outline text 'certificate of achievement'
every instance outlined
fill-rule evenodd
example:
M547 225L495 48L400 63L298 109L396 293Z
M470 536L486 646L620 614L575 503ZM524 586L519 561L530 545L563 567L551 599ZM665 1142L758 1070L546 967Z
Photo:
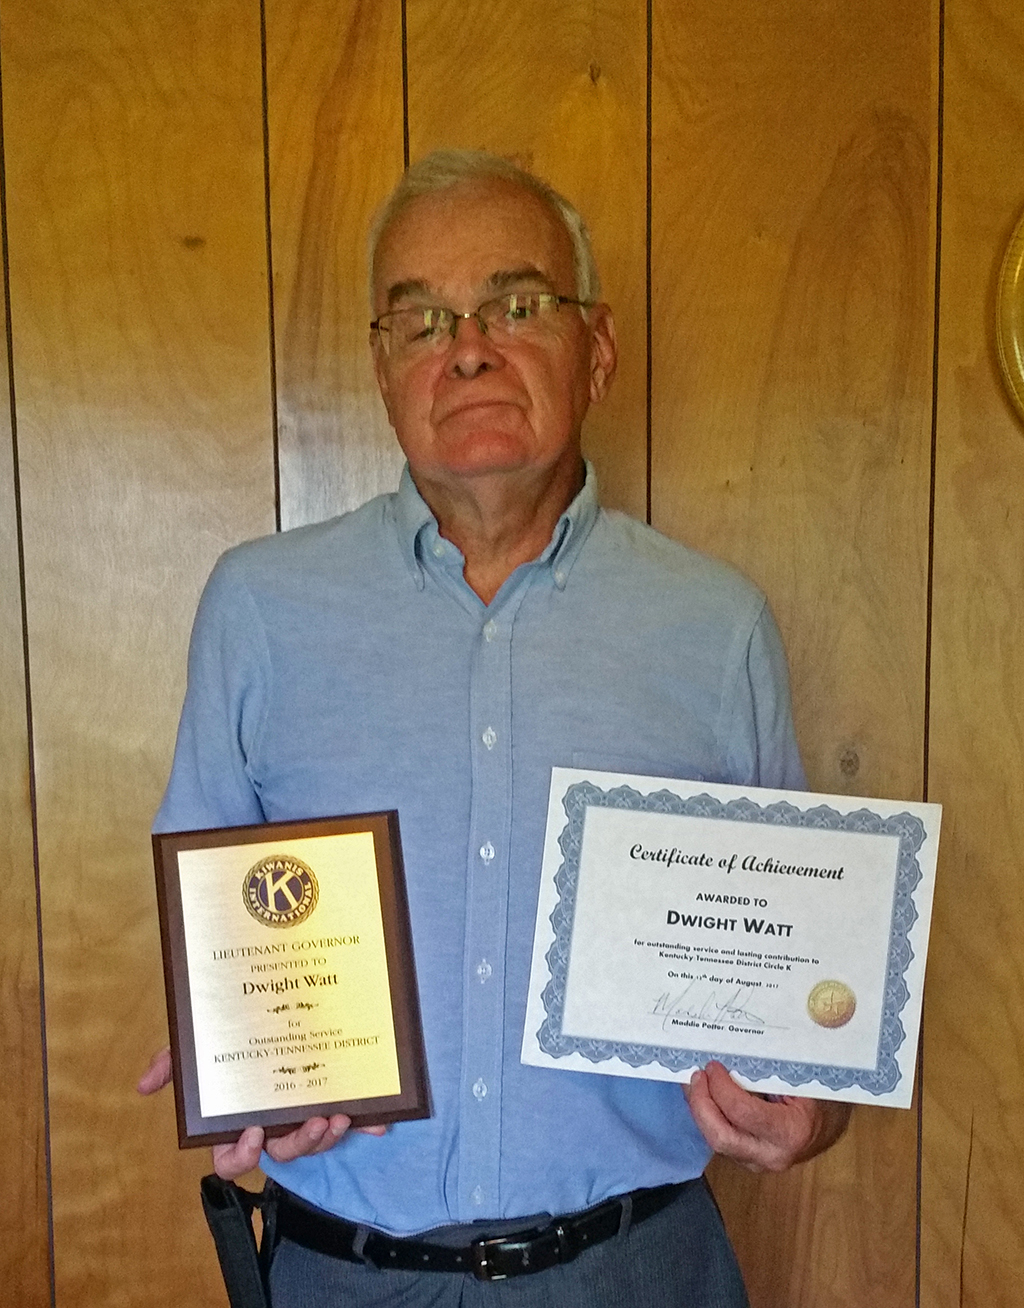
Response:
M522 1061L533 1066L683 1082L712 1058L724 1064L741 1084L755 1091L908 1107L912 1096L941 811L938 805L852 798L554 768L551 788Z
M234 1139L251 1123L277 1134L315 1115L348 1114L356 1125L427 1116L424 1065L396 813L154 835L180 1146Z

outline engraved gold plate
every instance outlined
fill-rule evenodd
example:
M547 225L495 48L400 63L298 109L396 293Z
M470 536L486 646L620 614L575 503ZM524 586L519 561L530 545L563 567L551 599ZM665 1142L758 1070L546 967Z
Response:
M1004 257L999 277L997 291L996 336L999 361L1006 389L1020 417L1024 421L1024 216L1023 214L1013 232Z
M154 836L180 1146L185 1147L233 1139L252 1123L278 1135L310 1117L346 1113L356 1125L427 1116L425 1076L396 813L358 816Z

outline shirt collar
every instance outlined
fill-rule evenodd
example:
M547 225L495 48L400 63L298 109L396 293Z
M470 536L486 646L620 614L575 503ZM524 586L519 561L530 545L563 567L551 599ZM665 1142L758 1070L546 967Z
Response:
M590 461L585 461L585 482L578 494L558 519L550 541L535 562L550 569L554 585L560 590L564 589L573 565L597 518L598 510L596 473ZM425 537L429 535L438 540L437 523L430 509L419 493L406 463L403 469L394 503L395 518L402 554L418 588L422 589L425 583L424 561L426 556Z

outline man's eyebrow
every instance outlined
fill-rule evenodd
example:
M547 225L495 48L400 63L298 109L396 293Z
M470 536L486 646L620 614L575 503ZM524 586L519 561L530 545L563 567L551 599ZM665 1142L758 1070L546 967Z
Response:
M431 288L427 282L421 279L410 279L393 284L388 288L387 301L389 307L406 298L416 296L437 298L437 292Z
M525 265L518 268L506 270L499 270L489 276L485 284L487 289L497 291L502 291L526 282L542 284L545 289L554 290L554 284L548 275L533 265Z
M554 284L548 275L533 265L524 265L516 268L497 270L485 280L484 289L489 292L499 292L528 283L535 285L539 284L545 289L554 291ZM387 303L389 308L406 299L412 298L427 299L435 303L441 302L440 293L425 280L417 278L397 282L388 288Z

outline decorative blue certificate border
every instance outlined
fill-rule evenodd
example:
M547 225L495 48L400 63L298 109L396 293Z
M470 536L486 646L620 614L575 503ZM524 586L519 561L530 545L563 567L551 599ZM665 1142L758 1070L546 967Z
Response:
M568 821L558 840L564 859L554 880L559 896L550 918L556 936L546 955L550 976L541 996L547 1016L537 1033L541 1050L555 1059L576 1053L595 1063L617 1058L636 1069L656 1062L673 1073L714 1059L754 1082L773 1076L795 1087L815 1081L837 1091L856 1085L870 1094L890 1093L903 1078L896 1055L907 1036L900 1015L910 995L904 977L914 955L908 937L918 915L913 896L923 876L916 857L927 836L919 817L905 812L885 818L864 807L844 815L824 804L804 811L785 800L762 806L745 796L724 803L705 793L685 798L665 789L646 795L626 785L605 792L587 780L570 785L562 801ZM585 816L589 806L773 825L898 837L899 846L881 1024L875 1068L863 1069L724 1054L713 1051L607 1041L563 1035L562 1025Z

